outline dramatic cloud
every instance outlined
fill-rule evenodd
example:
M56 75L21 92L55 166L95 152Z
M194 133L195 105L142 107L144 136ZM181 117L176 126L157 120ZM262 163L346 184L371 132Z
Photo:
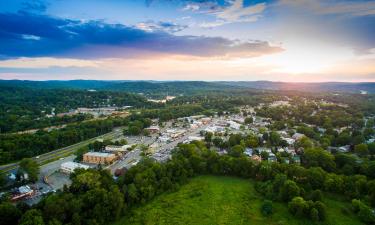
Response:
M110 24L99 21L83 21L67 19L62 19L45 16L26 13L10 14L4 13L0 13L0 55L4 57L56 57L89 58L127 57L136 55L159 54L176 54L206 57L253 57L282 51L281 47L274 47L263 41L242 42L219 37L189 36L177 36L159 29L150 31L132 26L127 26L120 24ZM174 28L175 25L167 23L161 23L157 26L165 28Z
M223 21L236 22L241 22L254 21L254 17L255 15L259 15L261 13L265 10L266 4L264 3L259 3L255 5L245 7L244 4L244 0L235 0L233 4L231 6L220 12L216 13L218 18L225 20Z

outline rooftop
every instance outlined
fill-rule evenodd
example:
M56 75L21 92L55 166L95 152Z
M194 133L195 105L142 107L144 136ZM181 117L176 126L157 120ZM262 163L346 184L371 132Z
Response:
M100 157L104 157L115 156L115 155L111 153L95 152L89 152L83 155L93 156Z

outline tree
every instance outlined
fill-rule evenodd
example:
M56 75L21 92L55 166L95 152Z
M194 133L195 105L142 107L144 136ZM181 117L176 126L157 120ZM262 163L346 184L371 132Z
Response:
M335 169L336 165L334 161L334 156L328 152L320 148L311 148L305 150L303 156L303 163L308 167L314 167L319 166L324 169L328 171L332 171Z
M1 173L0 176L0 190L5 184L6 186L6 175L3 173Z
M252 124L253 122L253 118L251 117L246 117L244 121L245 124Z
M275 146L279 146L281 141L280 135L277 132L273 131L270 133L270 137L269 137L271 145Z
M371 142L373 143L369 143L368 146L369 153L372 155L375 155L375 142Z
M219 137L214 137L212 141L214 145L215 146L221 148L223 144L223 139Z
M262 203L261 210L262 215L267 216L271 215L273 212L273 210L272 201L268 200L266 200Z
M310 193L309 198L309 199L315 202L316 201L321 201L322 199L322 192L319 190L314 190Z
M76 150L75 154L76 156L75 160L80 162L81 161L83 160L83 155L89 151L89 147L88 146L84 146Z
M206 132L204 138L207 143L210 143L212 141L213 133L211 132Z
M305 136L296 141L295 146L297 148L303 148L305 149L314 147L313 146L313 142L307 137Z
M246 146L253 148L254 148L258 147L259 143L258 137L257 137L254 135L250 135L246 138L245 142Z
M310 213L310 219L315 222L319 221L319 213L317 209L313 208L311 208Z
M18 221L21 215L21 211L16 208L13 204L6 202L4 202L0 204L0 225L8 225L17 224Z
M359 145L355 145L354 149L355 153L362 157L367 156L369 152L368 150L368 146L365 144L357 144Z
M130 126L128 129L128 134L133 135L137 135L141 134L142 130L140 127L136 126Z
M293 181L291 180L287 180L282 186L280 190L280 194L279 195L280 199L287 202L296 197L300 195L300 189L297 184Z
M243 153L245 149L244 148L242 145L237 145L233 146L229 151L228 154L234 157L240 157Z
M292 214L299 217L303 217L305 213L305 212L308 208L308 206L305 200L301 197L294 197L291 202L288 203L288 208L291 214Z
M44 222L40 211L36 209L30 209L32 210L28 210L22 217L19 224L22 225L44 225Z
M21 173L25 173L28 175L28 179L32 182L34 182L38 180L38 178L40 170L39 165L33 160L29 158L22 159L19 165L19 170Z

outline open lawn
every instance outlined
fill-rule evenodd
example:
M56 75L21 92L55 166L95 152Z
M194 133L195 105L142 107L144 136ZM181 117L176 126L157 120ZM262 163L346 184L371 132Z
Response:
M171 224L175 225L179 224L183 225L192 224L202 225L225 224L231 224L235 225L244 224L249 224L253 225L262 224L288 225L301 224L315 224L307 220L297 219L288 212L287 204L281 203L273 203L274 214L268 218L263 216L260 211L260 207L263 201L261 196L255 191L251 181L237 178L229 177L201 176L192 179L189 183L181 187L179 191L160 195L146 205L133 209L129 215L118 221L115 225L145 224L149 225L154 224ZM361 224L356 216L350 212L343 212L342 208L350 208L350 203L346 202L342 202L340 198L336 196L326 196L324 202L327 206L327 220L323 223L317 224L342 225L354 225Z

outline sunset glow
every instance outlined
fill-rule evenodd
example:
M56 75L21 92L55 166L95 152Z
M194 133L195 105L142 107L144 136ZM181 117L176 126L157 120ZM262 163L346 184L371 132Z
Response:
M105 79L136 80L140 79L175 80L248 80L307 81L373 81L375 77L375 54L373 50L375 46L375 1L323 1L319 0L307 1L250 1L237 0L217 1L107 1L105 6L99 1L35 1L35 7L24 4L22 0L17 0L9 4L4 1L0 2L0 79L25 79L46 80L53 76L59 79ZM44 24L43 30L31 28ZM100 14L94 13L99 9L105 10ZM27 25L22 21L31 21Z

